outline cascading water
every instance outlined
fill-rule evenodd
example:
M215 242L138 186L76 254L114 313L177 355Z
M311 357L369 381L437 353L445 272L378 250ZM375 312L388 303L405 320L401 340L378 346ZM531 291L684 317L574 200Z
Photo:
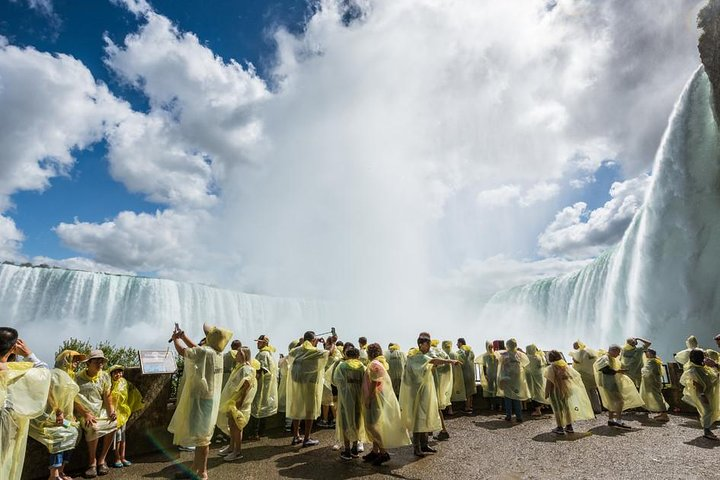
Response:
M504 320L512 327L533 326L533 330L542 331L541 338L528 338L549 347L568 349L577 337L597 346L605 346L611 342L623 343L626 336L649 336L658 351L666 355L683 348L684 339L691 333L701 338L701 346L711 346L713 336L720 332L720 136L712 105L712 89L704 68L700 67L689 81L676 104L655 159L651 184L642 208L638 211L619 245L578 272L513 288L496 294L485 307L482 315L484 322Z
M24 337L32 340L31 346L47 360L63 340L72 337L96 341L107 340L118 345L157 349L165 348L174 323L178 322L196 341L202 337L201 326L204 321L232 329L236 337L246 341L263 333L282 334L282 341L302 335L303 331L310 328L325 329L329 324L328 304L319 301L279 298L241 293L202 285L157 279L50 268L34 268L3 264L0 268L0 311L5 319L2 324L16 326Z

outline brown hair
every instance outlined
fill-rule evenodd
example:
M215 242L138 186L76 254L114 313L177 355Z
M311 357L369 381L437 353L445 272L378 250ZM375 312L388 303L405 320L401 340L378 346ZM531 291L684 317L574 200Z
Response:
M381 346L377 343L373 343L367 346L367 351L368 357L369 359L373 359L383 354Z

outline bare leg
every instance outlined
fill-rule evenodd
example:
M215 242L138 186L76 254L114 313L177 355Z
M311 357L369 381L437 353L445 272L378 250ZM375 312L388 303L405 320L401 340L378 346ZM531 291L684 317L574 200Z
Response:
M305 419L304 422L304 441L307 441L310 437L312 429L313 421L313 419Z
M100 457L98 459L98 464L101 465L106 463L106 457L112 445L113 435L112 433L106 435L102 437L103 441L102 446Z
M96 466L97 462L96 461L96 452L98 443L98 439L94 439L92 440L87 440L88 454L88 466L91 467Z
M118 454L119 454L120 461L125 461L125 459L126 441L123 441L119 442Z
M209 453L209 444L204 446L196 446L193 464L193 469L200 478L203 479L207 478L207 461Z
M300 421L298 420L293 419L292 422L292 429L293 437L295 438L299 438L299 429Z

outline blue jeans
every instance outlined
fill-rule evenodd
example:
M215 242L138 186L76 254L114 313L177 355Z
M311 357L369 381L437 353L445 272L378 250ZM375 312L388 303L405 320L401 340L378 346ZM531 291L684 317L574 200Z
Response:
M49 468L58 468L62 467L64 463L68 463L70 461L72 450L66 451L54 454L50 454L49 464Z
M520 400L511 399L504 396L504 404L506 415L506 419L510 419L514 410L517 420L522 421L522 405Z

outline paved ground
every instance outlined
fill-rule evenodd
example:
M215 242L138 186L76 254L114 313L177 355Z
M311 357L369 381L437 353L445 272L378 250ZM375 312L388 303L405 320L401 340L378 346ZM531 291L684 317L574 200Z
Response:
M645 414L629 414L626 421L635 428L626 432L606 427L606 413L592 421L575 424L576 434L561 437L549 432L554 426L552 415L530 419L522 424L506 423L500 415L481 414L473 416L459 416L448 421L451 439L438 444L439 453L423 459L413 457L410 447L393 452L393 458L385 467L372 467L359 460L342 462L333 448L333 430L321 430L314 436L322 441L319 446L305 449L290 446L288 437L279 436L245 445L244 460L232 463L224 462L217 454L218 447L212 447L210 478L216 480L293 478L342 480L359 478L368 479L392 478L405 479L480 479L610 478L615 479L677 478L720 479L720 443L702 438L698 422L692 417L672 416L669 424L660 424L648 419ZM178 467L171 462L189 462L192 454L173 452L169 455L157 455L136 459L133 467L113 471L105 479L157 479L172 478Z

